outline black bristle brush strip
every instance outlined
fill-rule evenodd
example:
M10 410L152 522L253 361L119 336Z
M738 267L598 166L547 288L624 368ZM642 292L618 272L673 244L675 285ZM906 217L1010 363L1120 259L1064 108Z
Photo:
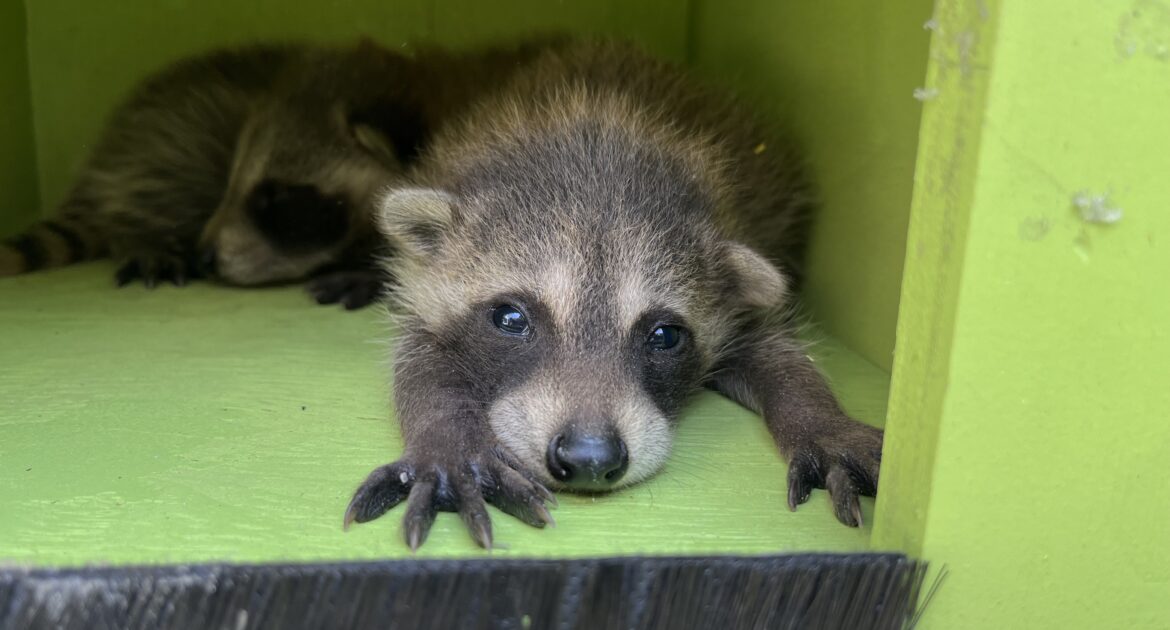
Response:
M213 565L59 569L0 568L0 628L141 628L145 629L266 628L427 628L602 629L613 628L710 629L753 628L896 629L910 627L915 620L926 565L901 554L808 554L755 557L627 557L561 560L418 560L357 563L279 565Z

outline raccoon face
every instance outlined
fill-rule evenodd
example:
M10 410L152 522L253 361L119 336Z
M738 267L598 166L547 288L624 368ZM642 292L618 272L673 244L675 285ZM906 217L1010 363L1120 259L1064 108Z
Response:
M713 227L697 222L664 223L618 216L592 221L569 210L508 216L523 201L495 193L472 199L439 191L411 189L391 193L382 204L380 227L396 247L397 298L412 325L424 327L466 372L467 382L477 383L490 425L499 441L549 486L588 491L608 490L641 481L662 467L670 450L674 423L687 400L700 386L736 331L736 317L746 311L777 306L784 300L784 279L774 267L747 247L721 239Z
M607 309L581 305L587 312L553 313L562 300L536 301L502 298L484 312L494 330L482 331L497 352L508 358L514 373L493 375L496 388L488 393L488 420L501 442L552 485L587 491L606 490L637 482L658 470L669 452L675 418L690 393L700 384L705 359L682 316L666 309L651 309L630 325L622 325Z
M204 230L200 244L204 263L210 273L225 282L244 286L298 280L344 256L349 246L372 230L370 216L375 193L400 167L377 131L362 124L353 125L340 113L325 111L297 111L282 104L253 115L240 137L229 182L223 200Z

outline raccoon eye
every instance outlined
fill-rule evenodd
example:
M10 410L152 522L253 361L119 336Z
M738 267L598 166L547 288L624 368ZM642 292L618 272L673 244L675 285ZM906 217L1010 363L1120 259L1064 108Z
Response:
M505 304L493 308L491 315L492 321L497 328L507 334L515 336L523 336L529 333L530 328L527 316L514 306Z
M649 347L656 350L667 350L676 347L682 339L683 333L682 329L676 326L670 325L663 325L655 328L650 334L646 342Z

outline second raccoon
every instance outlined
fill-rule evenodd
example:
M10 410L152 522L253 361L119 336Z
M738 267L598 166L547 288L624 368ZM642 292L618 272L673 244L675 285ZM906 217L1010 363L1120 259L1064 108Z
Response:
M325 84L309 102L297 93L308 75L328 76L337 68L378 66L380 75L395 58L369 45L330 49L296 45L257 45L243 48L219 50L179 61L144 80L111 115L101 136L55 216L0 245L0 277L110 255L117 264L116 279L120 285L140 278L148 287L167 279L177 284L213 272L226 283L253 284L299 279L345 255L368 235L354 229L353 214L399 166L383 142L369 143L377 136L349 123L347 108L356 104L343 80ZM244 166L273 173L241 195L227 194ZM234 223L232 236L221 250L219 229L210 224L214 215L220 224ZM306 150L309 142L319 145L315 151ZM245 214L251 229L244 235ZM321 111L335 105L337 112Z
M351 50L309 52L279 85L274 97L264 100L243 126L224 198L202 232L203 253L218 277L241 285L299 278L317 269L308 289L322 304L340 300L348 307L361 306L379 292L385 283L374 260L385 242L374 228L376 198L387 185L401 182L406 168L416 158L433 130L503 83L519 62L560 40L549 37L518 45L467 52L452 52L436 47L421 46L408 56L388 52L366 41Z
M0 244L0 277L110 255L118 265L116 279L120 285L140 278L148 287L167 280L183 285L191 277L210 276L229 284L254 285L312 278L308 289L322 303L339 301L352 309L368 303L384 285L373 256L382 246L371 221L376 192L398 178L421 146L430 127L469 99L468 93L489 88L494 73L506 69L511 50L471 58L431 51L409 58L366 41L350 46L260 45L215 51L177 62L143 81L112 114L101 138L55 216Z

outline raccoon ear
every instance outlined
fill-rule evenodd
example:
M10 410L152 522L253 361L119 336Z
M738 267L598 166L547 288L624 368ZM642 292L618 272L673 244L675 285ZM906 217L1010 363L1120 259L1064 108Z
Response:
M787 278L775 265L746 245L736 242L728 242L725 261L736 278L735 289L738 300L749 309L770 309L782 307L787 300L789 288Z
M434 253L443 234L453 224L456 205L455 196L443 190L428 188L400 188L389 191L381 200L377 219L379 229L396 247L400 254L424 259Z
M350 123L349 131L354 141L365 151L371 155L379 162L388 167L400 167L401 163L397 155L395 148L389 139L373 126L359 123L355 124Z
M420 152L426 134L425 123L422 113L416 108L404 102L383 101L365 104L359 107L349 107L345 117L350 133L357 143L376 158L392 166L404 166L413 162Z

